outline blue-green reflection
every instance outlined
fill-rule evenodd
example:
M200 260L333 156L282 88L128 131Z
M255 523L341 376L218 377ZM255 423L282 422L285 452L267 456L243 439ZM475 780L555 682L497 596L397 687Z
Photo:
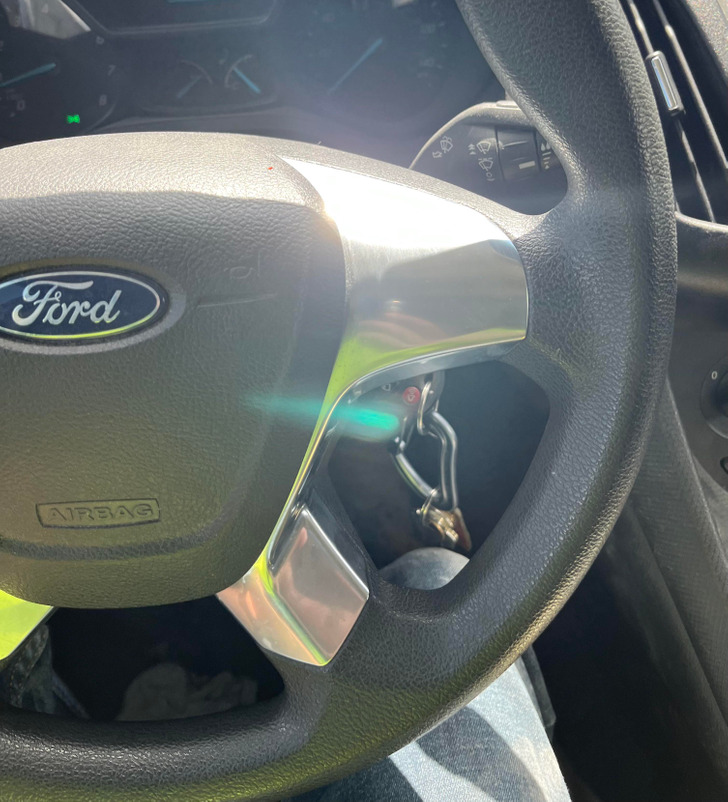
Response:
M367 402L363 401L349 404L340 404L332 413L331 424L337 424L349 436L369 440L387 440L392 438L398 430L400 423L392 404ZM319 415L322 403L318 400L277 396L268 396L248 400L247 404L287 421L312 427Z

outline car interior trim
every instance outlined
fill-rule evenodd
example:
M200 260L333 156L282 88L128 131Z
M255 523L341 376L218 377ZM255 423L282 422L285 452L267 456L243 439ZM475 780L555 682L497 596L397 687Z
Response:
M263 648L314 665L325 665L336 655L367 601L356 583L357 572L330 552L315 574L326 568L320 582L295 581L297 592L292 594L281 578L300 563L288 561L281 567L274 555L300 553L307 521L316 541L309 548L321 550L335 539L335 532L325 532L299 509L306 484L326 434L336 423L335 409L358 398L366 390L394 380L503 354L503 348L526 337L528 314L528 294L523 268L516 247L500 228L475 209L380 178L291 158L285 159L316 188L343 241L350 300L348 321L315 432L289 500L262 555L240 581L217 595ZM333 610L340 610L334 641L327 641L328 620ZM342 591L322 601L320 587L330 585ZM312 620L310 609L326 609L324 616ZM463 288L454 299L452 287ZM311 596L301 592L301 587L311 588Z

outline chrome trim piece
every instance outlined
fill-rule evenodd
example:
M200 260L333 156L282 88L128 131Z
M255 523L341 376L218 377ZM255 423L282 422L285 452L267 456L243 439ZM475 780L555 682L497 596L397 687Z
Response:
M368 388L431 371L471 363L501 353L505 346L525 338L528 315L528 295L522 263L513 243L494 223L472 208L393 182L323 165L285 159L312 184L324 201L326 213L338 227L346 259L349 310L347 326L314 434L287 503L261 556L241 580L218 595L260 645L274 652L315 665L325 665L334 657L367 601L368 590L352 578L361 575L324 545L337 535L335 522L303 529L314 537L306 555L321 554L321 564L315 568L303 559L286 561L284 569L274 555L300 553L302 529L293 524L304 513L296 513L302 489L314 466L335 407L353 400Z
M327 215L336 223L344 247L348 274L349 302L348 324L332 376L327 400L333 404L344 392L364 389L421 372L477 361L478 353L463 353L475 349L483 355L491 346L518 341L525 336L528 311L527 290L521 261L511 240L493 223L476 210L409 187L336 168L285 159L311 183L324 200Z
M683 112L684 108L676 85L673 78L667 59L662 51L656 51L645 58L646 62L652 70L661 94L665 109L669 114L677 114Z
M323 665L330 661L340 648L360 614L369 596L362 568L356 569L356 560L344 555L346 543L341 544L341 551L335 540L336 528L327 533L307 505L297 511L274 555L263 554L254 567L237 584L217 594L219 599L254 636L261 646L280 655L308 663Z

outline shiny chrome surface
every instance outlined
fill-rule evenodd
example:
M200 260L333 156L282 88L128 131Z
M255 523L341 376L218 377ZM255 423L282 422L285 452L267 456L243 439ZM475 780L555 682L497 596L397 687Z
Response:
M335 222L344 245L349 283L349 320L328 391L335 396L355 386L359 389L417 373L477 360L477 353L463 354L469 349L484 351L490 346L517 341L525 336L527 317L527 291L522 267L516 248L499 228L475 210L405 186L335 168L288 160L315 188L324 200L326 212Z
M312 583L309 564L304 560L287 560L284 571L286 585L281 585L281 568L274 555L302 548L300 531L292 523L302 489L315 464L334 409L372 387L411 376L486 359L525 337L528 317L528 296L522 264L514 245L499 228L475 209L396 183L332 167L287 159L315 188L324 201L326 213L335 222L343 244L347 270L348 322L315 431L285 509L259 560L238 583L217 595L264 648L312 664L325 665L337 652L364 606L368 593L349 578L357 573L326 547L316 549L323 556ZM329 527L305 529L315 534L306 554L314 554L315 545L338 537ZM332 636L327 632L335 621Z
M433 488L420 476L405 454L407 443L400 441L394 455L394 463L403 479L415 493L445 509L451 509L458 506L457 473L457 436L450 423L436 410L428 416L427 427L421 434L431 436L439 441L439 485Z
M362 569L357 571L355 555L345 555L346 543L337 544L336 529L326 532L308 507L304 506L298 510L274 552L262 555L254 567L236 584L218 594L219 598L264 648L300 661L322 665L330 661L340 648L357 619L369 596Z
M671 114L681 113L684 109L679 93L664 53L660 51L656 51L646 58L646 62L652 70L658 84L664 105L666 111Z

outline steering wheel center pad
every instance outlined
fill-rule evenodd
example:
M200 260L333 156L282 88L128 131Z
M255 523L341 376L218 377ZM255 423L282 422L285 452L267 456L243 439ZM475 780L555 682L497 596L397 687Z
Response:
M212 594L237 580L257 559L280 514L308 446L339 345L345 314L344 262L336 229L324 215L320 199L298 172L256 143L230 136L146 134L95 137L27 145L0 155L0 195L4 198L0 280L32 275L19 302L22 323L61 320L54 330L72 335L84 320L74 313L80 297L92 298L82 310L113 321L138 299L128 282L143 282L165 294L166 309L146 327L97 339L48 340L0 337L0 367L3 377L3 458L0 462L3 537L0 543L0 586L24 599L60 606L133 606L173 602ZM304 398L312 411L292 423L274 416L276 398ZM95 296L83 287L101 280L116 282Z

